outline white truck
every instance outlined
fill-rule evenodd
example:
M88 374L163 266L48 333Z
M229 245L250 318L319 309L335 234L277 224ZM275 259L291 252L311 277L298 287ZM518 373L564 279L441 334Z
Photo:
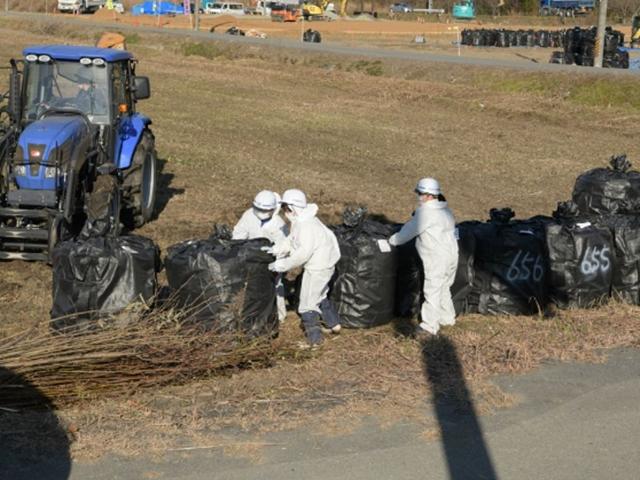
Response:
M274 5L298 5L300 1L296 0L258 0L256 4L255 13L256 15L270 16L272 9Z
M246 14L244 5L242 3L234 2L207 2L204 7L204 13L209 14L216 15L225 14L242 16Z
M58 10L63 13L93 13L104 6L107 0L58 0Z

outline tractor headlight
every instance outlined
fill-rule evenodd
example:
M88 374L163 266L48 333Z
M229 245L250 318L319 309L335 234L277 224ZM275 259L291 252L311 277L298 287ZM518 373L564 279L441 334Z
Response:
M26 165L16 165L18 166L14 166L13 171L16 176L26 176L27 174L27 170Z
M45 168L45 178L51 179L52 178L56 178L57 176L57 168L55 167L49 167L49 166Z

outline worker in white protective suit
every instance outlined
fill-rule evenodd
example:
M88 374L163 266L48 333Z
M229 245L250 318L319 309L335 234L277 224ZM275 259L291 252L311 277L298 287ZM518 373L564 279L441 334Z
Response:
M320 316L326 326L333 333L338 333L341 329L339 316L335 308L327 296L330 282L340 257L339 245L335 236L316 216L318 209L317 205L308 202L304 193L296 189L290 189L283 194L281 204L286 217L291 222L291 232L285 241L275 245L271 252L278 258L269 268L277 272L285 272L301 266L304 268L298 309L308 343L312 346L320 344L323 340Z
M245 240L261 238L265 238L274 244L283 242L287 237L289 230L285 222L279 214L280 206L280 198L278 194L269 190L265 190L258 193L254 199L252 207L245 211L234 228L232 238L235 240ZM278 275L276 279L276 285L278 318L280 322L284 321L286 314L285 294L282 275Z
M424 267L424 302L421 308L421 320L417 332L427 332L434 335L438 333L441 326L455 324L455 312L450 289L454 282L458 263L458 246L455 231L455 219L441 191L438 181L432 178L422 178L414 189L418 199L418 206L411 220L402 226L400 231L390 237L389 243L395 246L402 245L416 238L416 247Z

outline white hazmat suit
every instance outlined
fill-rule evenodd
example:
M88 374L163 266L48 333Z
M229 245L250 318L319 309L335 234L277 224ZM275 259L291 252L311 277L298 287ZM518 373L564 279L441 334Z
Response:
M319 208L314 204L306 204L306 200L300 206L290 205L293 213L287 215L291 222L291 232L285 241L275 246L273 252L278 259L272 265L273 270L279 272L285 272L301 266L304 268L298 310L301 316L307 337L311 344L319 343L322 338L319 322L319 318L321 314L328 327L337 332L339 328L339 317L327 297L330 282L335 270L335 266L341 257L338 243L334 233L325 226L316 216ZM285 192L283 203L287 198Z
M411 220L404 225L399 232L390 237L389 241L390 245L401 245L416 238L416 247L423 264L425 276L424 285L424 302L421 309L421 328L435 335L441 326L455 324L455 312L450 289L454 282L458 263L458 246L455 231L455 219L446 202L434 199L422 203L415 212Z
M252 239L265 238L274 244L282 243L287 237L289 230L284 220L280 217L279 212L280 208L278 195L273 193L274 205L274 210L272 215L268 218L259 208L253 207L245 211L234 228L232 238L235 240L247 240ZM284 321L286 314L285 292L281 275L278 275L276 281L277 303L278 317L280 321ZM258 196L262 195L265 192L260 192Z

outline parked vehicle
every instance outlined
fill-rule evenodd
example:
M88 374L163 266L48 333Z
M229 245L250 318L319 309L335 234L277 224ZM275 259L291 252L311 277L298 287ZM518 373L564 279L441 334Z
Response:
M205 14L226 14L243 16L246 14L244 5L242 3L228 2L217 2L213 3L208 3L204 10Z
M571 16L577 14L586 13L593 10L595 7L595 0L540 0L540 14L544 16L550 15Z
M413 11L413 7L411 5L404 3L395 3L391 5L390 9L390 13L410 13Z
M475 18L476 14L475 9L475 5L473 0L463 0L459 3L455 3L452 9L452 14L453 18L460 20L470 20Z
M63 13L93 13L105 5L105 0L58 0L58 10Z

